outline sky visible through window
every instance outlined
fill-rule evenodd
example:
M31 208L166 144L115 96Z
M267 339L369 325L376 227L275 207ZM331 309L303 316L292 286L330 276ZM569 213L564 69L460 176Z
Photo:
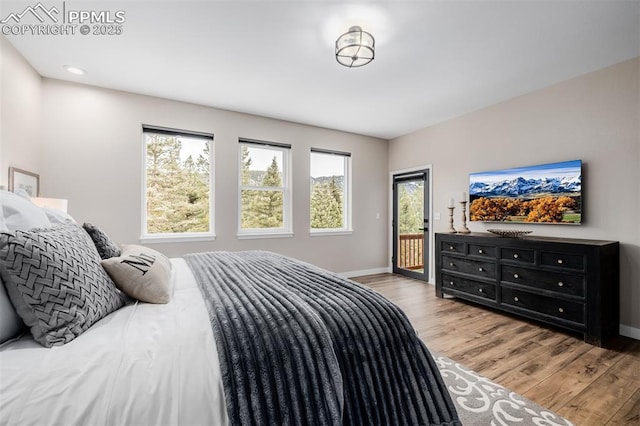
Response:
M315 155L311 167L311 177L315 178L331 176L340 176L344 174L344 162L342 157L331 155ZM182 144L180 155L181 162L184 162L190 154L195 161L200 153L201 154L205 146L205 142L200 138L196 138L180 137L179 139ZM262 149L250 149L251 165L251 170L259 170L263 171L267 169L271 163L274 155L273 151ZM279 164L280 168L283 165Z
M345 157L331 154L322 154L314 153L310 171L311 177L315 178L333 176L342 176L345 172L345 164L344 166Z
M180 157L180 161L184 163L184 162L191 154L193 161L197 160L198 156L203 153L207 141L200 138L191 138L183 136L179 136L177 141L181 142Z
M344 174L344 163L342 157L331 155L315 155L311 168L311 177L316 178L326 176L339 176ZM184 162L190 154L195 161L199 154L201 154L205 146L205 142L199 138L180 137L179 139L182 144L180 155L181 162ZM266 170L271 163L273 158L273 151L262 149L250 149L251 162L251 170Z
M251 162L249 169L253 171L265 171L271 164L275 156L279 171L282 172L283 168L282 162L283 160L283 151L271 149L267 146L261 147L255 147L247 146L247 148Z

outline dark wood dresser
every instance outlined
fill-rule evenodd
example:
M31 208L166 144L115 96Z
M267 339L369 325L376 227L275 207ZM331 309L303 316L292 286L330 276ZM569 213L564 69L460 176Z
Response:
M532 319L541 321L583 334L586 342L600 346L619 333L619 242L608 241L542 237L503 238L487 233L455 234L437 233L436 238L436 296L442 297L446 294Z

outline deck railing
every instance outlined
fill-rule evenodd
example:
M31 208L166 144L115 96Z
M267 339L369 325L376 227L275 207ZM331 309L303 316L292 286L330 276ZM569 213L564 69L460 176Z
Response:
M399 260L398 265L399 268L411 270L424 269L423 261L424 233L419 233L417 234L399 234L398 257Z

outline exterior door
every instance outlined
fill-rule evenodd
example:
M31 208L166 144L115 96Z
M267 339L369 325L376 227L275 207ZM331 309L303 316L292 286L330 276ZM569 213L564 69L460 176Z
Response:
M428 184L429 174L427 169L415 172L393 175L393 272L421 280L427 281L429 276L428 265L429 239L428 200Z

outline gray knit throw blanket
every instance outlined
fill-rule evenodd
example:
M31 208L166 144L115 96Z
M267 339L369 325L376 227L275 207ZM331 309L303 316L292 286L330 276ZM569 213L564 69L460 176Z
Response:
M219 354L226 404L231 425L460 425L457 414L434 361L402 311L376 292L315 266L268 252L251 251L198 253L185 256L200 286L210 318Z

